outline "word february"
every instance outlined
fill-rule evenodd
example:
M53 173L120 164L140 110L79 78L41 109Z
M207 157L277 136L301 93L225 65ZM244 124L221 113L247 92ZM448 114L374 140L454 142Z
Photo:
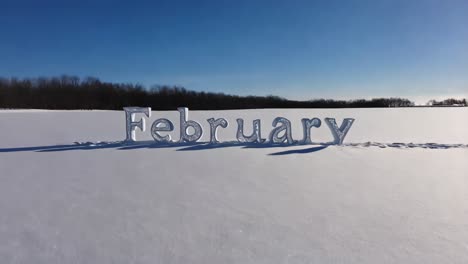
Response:
M179 143L194 142L198 141L203 135L203 128L198 122L188 119L189 108L182 107L177 109L180 115L180 134ZM145 131L146 126L143 118L136 122L135 118L136 114L140 113L150 117L151 115L151 108L147 107L124 107L126 118L126 142L132 142L136 141L135 131L138 127L141 131ZM276 117L272 123L273 128L270 133L268 139L268 143L281 144L293 144L298 142L292 138L291 122L283 117ZM238 117L237 122L237 130L236 137L239 143L263 143L267 141L261 137L261 124L260 119L253 120L253 129L251 135L245 135L244 130L244 120ZM354 122L354 118L345 118L339 128L334 118L325 118L324 120L333 136L334 140L331 144L342 144L346 135ZM152 123L151 130L151 134L155 141L166 143L174 142L169 135L161 135L161 132L169 132L174 130L174 126L172 122L165 118L159 118ZM229 124L227 120L223 118L209 118L207 121L210 127L210 144L220 143L217 137L217 132L219 128L227 128ZM321 120L317 118L308 119L308 118L301 119L303 130L303 138L299 143L308 144L312 143L310 131L313 126L317 128L321 126ZM190 126L194 132L189 134L187 130Z

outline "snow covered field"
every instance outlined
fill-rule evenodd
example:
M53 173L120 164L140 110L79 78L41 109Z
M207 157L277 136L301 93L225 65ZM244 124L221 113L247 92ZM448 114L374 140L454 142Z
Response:
M154 145L149 132L137 132L138 143L130 146L120 143L125 137L125 119L123 111L0 111L0 263L221 263L468 263L468 108L410 108L398 109L281 110L190 111L189 119L198 121L205 131L201 141L209 141L207 117L225 117L231 125L218 131L222 141L234 141L238 116L245 119L246 133L250 132L253 119L262 119L262 136L267 137L274 117L283 116L291 120L294 140L302 138L301 117L335 117L339 125L344 117L356 118L343 146L302 145L288 146L223 144L212 146L204 144L182 145ZM312 129L312 139L318 142L332 141L332 137L326 125ZM174 111L153 112L147 126L155 119L165 117L173 121L178 130L178 113ZM171 136L178 140L178 131L173 131Z

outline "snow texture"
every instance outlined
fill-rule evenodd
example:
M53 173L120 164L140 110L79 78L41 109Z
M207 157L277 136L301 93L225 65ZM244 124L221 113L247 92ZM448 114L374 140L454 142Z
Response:
M211 135L205 132L198 143L158 143L153 140L151 131L143 132L136 130L137 142L126 142L125 112L118 111L0 111L0 263L152 263L370 263L468 263L468 108L400 108L396 109L376 109L284 110L190 111L190 119L199 123L205 131L210 131L209 117L224 117L229 124L227 128L218 127L219 144L209 144ZM261 119L263 133L270 133L272 120L279 115L291 121L292 139L303 140L302 118L356 118L342 146L328 145L335 139L327 126L311 127L311 142L325 142L312 145L237 142L236 118L246 119L245 133L252 134L252 120ZM146 123L151 124L155 119L166 118L174 123L174 131L160 133L179 140L179 113L175 111L159 112L154 110Z

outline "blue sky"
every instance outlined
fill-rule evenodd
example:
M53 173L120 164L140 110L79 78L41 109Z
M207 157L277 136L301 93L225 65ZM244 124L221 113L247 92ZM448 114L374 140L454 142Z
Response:
M396 1L175 1L24 1L20 0L10 1L0 0L0 77L31 77L67 74L83 77L94 76L106 81L137 82L148 86L152 84L169 84L182 85L189 89L222 92L237 94L278 95L293 99L307 99L320 97L337 98L348 98L384 96L401 96L423 101L431 97L468 96L468 1L432 1L428 0Z

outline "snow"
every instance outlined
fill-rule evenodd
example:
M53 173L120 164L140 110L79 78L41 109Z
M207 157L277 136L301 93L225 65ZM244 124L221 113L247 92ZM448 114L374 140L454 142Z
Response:
M0 263L299 263L468 263L468 108L398 108L394 109L351 109L190 111L189 119L199 122L204 130L202 141L209 142L209 124L205 119L222 117L229 121L229 126L218 130L219 145L193 144L155 145L149 132L136 132L139 142L133 145L120 143L125 139L125 115L123 111L0 111ZM312 145L297 145L291 146L236 144L236 118L244 118L246 133L251 132L253 119L261 118L262 135L268 135L272 128L271 123L277 115L291 120L293 139L302 139L301 118L336 118L339 125L344 118L356 118L342 146ZM170 134L178 140L179 116L176 110L163 112L154 111L146 124L163 117L172 121L177 129ZM317 142L328 142L334 140L328 128L323 125L312 129L312 139Z

